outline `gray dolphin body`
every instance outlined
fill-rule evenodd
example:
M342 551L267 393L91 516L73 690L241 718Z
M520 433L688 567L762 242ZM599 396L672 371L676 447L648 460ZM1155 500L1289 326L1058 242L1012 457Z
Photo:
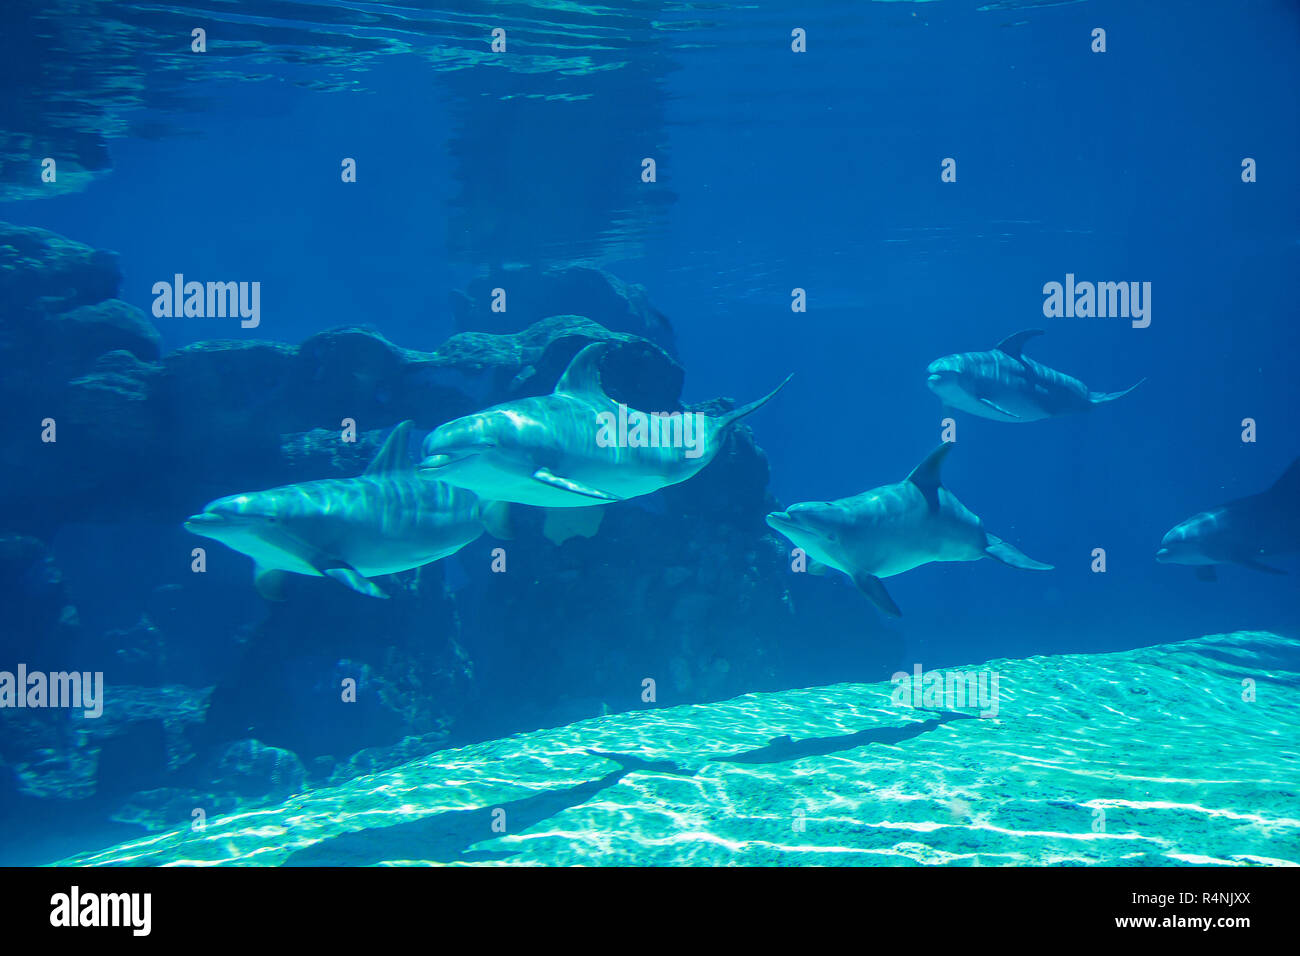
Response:
M1035 329L1020 332L1006 338L992 351L959 353L935 360L928 367L928 387L949 406L982 417L1005 422L1028 422L1083 410L1121 398L1140 385L1141 381L1125 390L1117 392L1094 392L1078 379L1041 364L1021 354L1025 340L1044 332Z
M255 583L264 597L278 599L285 572L329 577L365 595L382 598L388 596L367 578L418 567L452 554L479 537L490 525L496 534L504 535L505 505L482 502L470 492L418 476L405 451L412 422L406 421L396 426L365 473L357 478L311 481L217 499L184 523L186 530L213 539L253 558Z
M973 561L988 557L1016 568L1051 571L1052 566L1031 559L1007 543L985 531L981 520L941 484L941 463L952 446L948 442L934 451L903 481L830 502L803 502L767 516L767 522L817 562L845 573L881 611L894 618L902 614L879 580L931 562Z
M420 473L474 492L484 499L558 508L594 506L643 495L689 479L707 465L720 450L731 425L769 401L786 382L761 399L717 417L696 413L643 413L615 403L603 390L597 361L605 343L591 343L576 355L551 394L507 402L444 424L426 436ZM621 426L629 418L645 425L628 430Z
M1263 563L1261 557L1300 550L1300 459L1296 459L1272 487L1261 493L1235 500L1182 521L1164 535L1156 556L1157 562L1195 566L1198 577L1204 580L1216 580L1214 565L1232 563L1268 573L1281 574L1287 573Z

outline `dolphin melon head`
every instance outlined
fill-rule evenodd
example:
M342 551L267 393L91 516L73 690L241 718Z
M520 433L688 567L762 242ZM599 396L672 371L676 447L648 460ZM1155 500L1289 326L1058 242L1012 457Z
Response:
M203 511L188 518L182 525L193 533L233 545L242 539L263 538L275 532L291 518L295 510L293 501L286 501L284 489L276 489L269 491L232 495L217 499L206 505Z
M767 524L807 551L812 546L822 552L837 549L849 524L848 517L844 509L828 502L803 502L792 505L784 511L769 513L766 518Z
M1198 526L1198 516L1181 523L1167 532L1163 537L1156 555L1156 560L1161 563L1201 565L1213 562L1203 552L1204 542Z
M950 355L931 362L927 368L927 386L938 396L945 399L959 395L964 393L963 383L965 368L960 356Z
M283 599L277 574L285 568L309 574L315 548L305 543L317 528L320 518L329 513L329 508L299 486L290 485L265 491L233 495L211 501L203 511L187 519L182 525L190 532L216 541L251 558L254 564L254 579L260 593L272 600Z
M464 478L490 465L500 454L519 444L519 432L526 423L514 420L507 409L494 409L450 421L436 428L426 436L422 446L422 458L418 470L423 477L457 484L457 478Z

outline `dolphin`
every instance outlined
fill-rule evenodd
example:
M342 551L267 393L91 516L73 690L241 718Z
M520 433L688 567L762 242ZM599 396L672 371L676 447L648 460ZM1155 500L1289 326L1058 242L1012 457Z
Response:
M928 366L928 386L948 406L989 419L1006 422L1028 422L1083 410L1124 397L1140 385L1145 379L1120 392L1092 392L1080 380L1023 356L1022 351L1026 339L1043 334L1042 329L1030 329L1007 337L992 351L959 353L937 359Z
M598 360L607 343L594 342L577 353L551 394L506 402L438 426L424 441L420 473L471 491L486 499L557 508L596 506L647 494L691 478L708 464L720 450L731 426L769 401L789 381L789 377L763 398L718 416L695 412L645 413L617 404L602 389Z
M1270 488L1258 494L1234 500L1211 510L1199 513L1179 523L1164 535L1156 555L1157 562L1195 566L1198 579L1216 581L1215 564L1236 563L1255 570L1276 574L1288 573L1259 561L1262 556L1294 551L1300 548L1300 458L1297 458Z
M975 561L988 556L1008 566L1036 570L1051 570L1053 566L1035 561L984 529L982 521L941 484L940 467L952 444L947 442L934 451L901 482L875 488L855 496L828 502L801 502L767 516L766 522L814 559L809 569L819 574L825 565L845 573L883 613L894 618L902 615L880 580L934 561Z
M389 596L367 578L418 567L454 553L489 529L495 536L508 537L505 504L480 501L473 493L418 476L406 454L411 422L406 420L395 427L361 477L312 481L219 498L183 523L187 531L216 540L253 558L255 586L264 597L280 600L285 572L329 577L362 594L382 599Z

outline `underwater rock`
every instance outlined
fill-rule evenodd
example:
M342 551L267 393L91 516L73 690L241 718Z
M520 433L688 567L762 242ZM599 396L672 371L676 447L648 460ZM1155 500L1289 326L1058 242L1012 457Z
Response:
M12 771L17 791L26 796L65 800L83 800L99 794L128 793L147 783L163 780L193 759L186 728L203 722L212 688L193 688L176 685L149 687L105 683L102 716L88 719L80 712L55 709L0 709L0 762Z
M338 429L317 428L309 431L284 435L281 440L280 456L286 473L294 475L314 475L320 478L340 478L360 475L375 457L391 429L379 429L357 433L355 442L340 442Z
M142 361L128 350L114 350L99 356L88 373L68 382L63 408L66 413L63 421L77 430L93 430L102 422L113 421L113 438L127 448L140 448L149 445L162 430L164 418L156 403L150 403L151 392L161 369L157 364ZM88 487L92 484L90 475L85 475Z
M495 333L516 332L546 317L565 313L599 317L602 324L611 331L629 333L654 342L671 355L676 356L675 339L670 321L651 304L644 288L638 284L624 282L604 270L588 266L558 265L540 269L531 266L497 267L471 281L465 291L452 293L452 305L458 329ZM493 289L505 289L507 306L506 311L493 311Z
M324 781L328 784L341 784L356 778L391 769L416 758L425 756L446 746L449 736L445 729L416 736L407 736L397 743L390 746L364 748L358 751L345 761L332 765Z
M307 760L326 755L340 758L411 736L446 734L474 694L472 665L460 645L458 613L454 597L445 587L441 562L388 578L385 585L392 597L385 601L362 597L325 578L292 575L284 601L269 606L265 620L258 624L227 677L217 685L206 725L194 735L198 746L212 747L251 731L263 742L293 751ZM246 693L249 685L260 688L256 696Z
M121 277L115 254L98 250L45 229L0 223L0 307L7 323L41 314L53 314L113 298L117 293Z
M169 672L169 641L147 613L142 613L136 624L126 628L111 628L104 633L102 642L111 653L114 660L112 671L114 679L147 685L165 683Z
M7 372L0 380L0 400L9 412L0 426L0 525L49 537L62 521L75 517L75 501L98 489L126 464L121 457L149 438L152 423L140 424L138 415L125 415L120 424L112 417L132 405L143 406L151 395L150 362L159 356L160 335L142 311L115 298L121 278L116 257L46 230L0 223L0 360ZM108 449L95 441L94 428L107 419L111 432L134 430L134 442ZM61 431L58 442L42 441L46 421L53 421ZM85 455L87 444L102 455L91 468ZM101 409L94 402L109 399ZM102 365L105 354L114 357Z
M245 739L230 744L217 759L210 789L217 793L228 792L247 799L265 800L277 798L281 799L303 790L307 773L299 757L290 751L267 745L255 739Z
M710 465L689 481L667 487L663 490L666 508L673 513L686 515L698 522L723 522L748 528L760 536L768 534L762 516L775 501L768 489L770 470L767 456L755 441L750 426L742 421L731 428L724 445ZM717 417L740 404L730 399L718 399L686 406L685 410Z
M140 309L116 298L89 305L84 305L56 315L46 315L42 331L42 355L56 353L56 339L67 358L80 367L109 351L123 350L146 362L156 361L161 353L161 337L156 328ZM69 349L78 350L68 356Z
M516 333L462 332L447 339L433 355L438 368L458 370L457 385L477 399L467 413L498 402L550 392L574 356L587 345L598 340L617 344L604 358L602 382L610 396L640 409L676 410L685 372L669 351L640 336L612 331L604 326L580 315L551 315Z
M530 516L521 515L519 535L505 546L509 561L506 574L491 573L486 564L469 568L473 583L463 611L466 649L476 662L476 686L482 702L510 700L513 720L549 722L553 712L574 715L577 702L588 701L588 714L642 707L643 679L656 681L658 703L699 702L774 684L777 668L800 641L801 625L787 600L782 554L755 523L701 522L697 516L628 502L607 506L599 532L594 537L572 537L557 547L526 524ZM466 716L480 734L502 728L489 708ZM547 622L564 621L564 641L553 640Z
M215 815L238 810L241 806L240 798L233 796L219 796L190 789L171 787L164 787L132 794L125 803L108 817L116 822L138 825L151 832L165 831L182 824L191 824L195 819L194 812L197 808L205 815Z
M213 691L212 687L195 688L181 685L145 686L108 684L105 693L104 714L95 720L85 720L79 728L92 741L111 738L129 725L145 721L158 721L163 729L166 748L166 771L174 771L188 763L195 755L188 736L193 725L201 724L205 720Z
M286 409L291 411L289 419L283 422L280 431L304 430L315 426L336 427L344 417L355 419L360 427L389 426L409 417L421 427L457 414L470 403L467 396L424 372L437 366L430 354L398 347L370 328L351 327L324 331L306 339L296 348L292 371L284 384Z
M0 644L5 656L0 667L9 667L18 661L30 664L35 669L60 669L68 664L69 647L77 631L77 611L66 591L61 571L49 549L43 542L28 536L0 533L0 605L4 614L4 637Z

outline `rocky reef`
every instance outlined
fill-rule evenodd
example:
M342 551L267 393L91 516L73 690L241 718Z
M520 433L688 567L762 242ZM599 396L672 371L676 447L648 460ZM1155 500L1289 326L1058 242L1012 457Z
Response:
M598 315L608 328L642 337L656 343L670 354L676 355L675 339L670 321L652 305L644 288L638 284L626 283L599 269L579 266L554 266L540 268L520 267L494 267L486 274L470 282L466 290L452 292L452 306L458 329L498 333L516 332L553 314L561 304L579 301L589 304L589 314ZM491 311L492 290L497 288L509 290L509 309L501 312Z
M743 424L701 475L650 497L600 508L599 525L556 534L533 509L521 508L512 541L479 540L451 559L393 577L390 601L373 601L322 579L292 576L286 602L267 605L252 592L249 559L219 546L208 548L206 573L191 572L192 538L178 523L217 496L292 482L360 474L391 426L408 417L423 429L496 402L550 391L573 355L592 340L612 342L602 373L609 394L638 408L678 410L685 371L674 355L671 327L638 290L592 269L555 270L511 283L520 293L510 312L532 318L520 329L468 330L489 317L462 309L463 330L429 353L404 349L370 328L332 328L295 345L249 339L200 342L162 355L157 332L143 312L116 298L119 278L115 257L43 230L0 225L0 398L5 404L0 536L7 618L0 667L105 672L105 716L97 721L59 711L0 711L0 800L79 801L105 818L157 828L188 819L192 808L242 805L378 769L454 743L643 706L643 680L654 680L658 702L698 702L774 686L775 674L821 676L807 638L835 621L836 603L819 602L815 619L791 598L784 546L761 520L771 507L767 459ZM835 657L836 668L887 666L892 646ZM81 622L78 605L102 605L110 599L114 628ZM843 607L857 633L874 626L864 606ZM489 568L494 547L506 548L506 574ZM356 442L341 441L343 419L356 421ZM717 413L734 403L720 399L690 408ZM339 687L354 679L357 701L343 703ZM55 422L57 441L41 440L48 420Z

